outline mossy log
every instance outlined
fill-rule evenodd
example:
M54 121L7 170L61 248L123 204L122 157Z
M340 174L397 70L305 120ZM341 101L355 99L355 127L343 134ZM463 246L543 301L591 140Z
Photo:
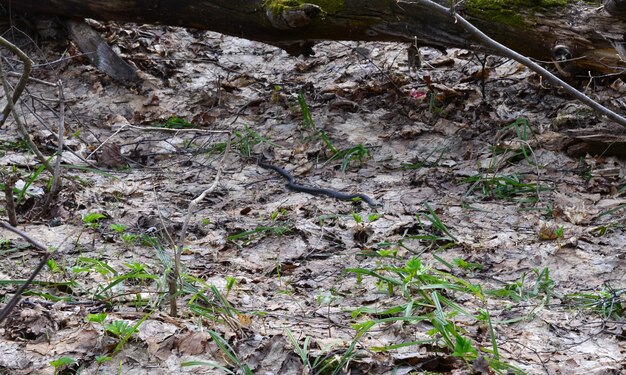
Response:
M327 40L345 40L415 42L420 46L449 47L480 49L480 44L455 23L453 17L431 12L423 0L307 0L218 0L32 0L24 1L0 0L5 11L29 15L51 15L76 19L91 18L103 21L123 21L162 24L210 30L278 46L293 54L310 54L316 41ZM622 0L605 0L607 11L600 2L564 0L465 0L455 10L497 41L518 52L541 61L558 61L561 73L588 75L588 71L623 74L626 68L626 18L621 11ZM451 0L434 0L439 4L449 6ZM498 53L483 49L487 53Z

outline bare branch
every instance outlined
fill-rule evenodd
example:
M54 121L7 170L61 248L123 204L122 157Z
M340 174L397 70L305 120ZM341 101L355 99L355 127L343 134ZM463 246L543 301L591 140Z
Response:
M190 219L196 207L207 195L215 190L218 185L225 166L225 162L230 150L231 142L231 132L226 130L218 132L226 133L228 136L227 144L215 176L213 183L198 196L190 202L180 235L179 240L179 245L174 247L175 251L174 258L174 268L168 277L170 300L170 313L173 317L177 315L177 305L176 303L177 287L180 271L180 260L183 248L187 230Z
M584 104L590 107L598 113L623 126L626 126L626 118L603 106L568 84L547 70L526 57L512 50L492 39L462 17L450 9L440 5L430 0L399 0L398 3L402 3L413 4L418 3L427 6L432 10L440 14L447 14L451 17L485 46L489 49L495 50L500 55L504 57L510 58L524 65L544 78L555 85L562 87L565 91Z
M12 110L14 105L18 100L28 81L31 68L33 64L32 60L20 49L4 38L0 37L0 45L4 46L20 58L24 64L23 72L20 78L12 96L7 93L7 104L3 110L2 114L2 118L0 118L0 128L4 123ZM5 80L4 73L1 77Z
M5 193L6 207L7 215L9 219L9 223L14 226L17 226L18 224L16 213L14 197L13 196L13 190L15 186L15 182L17 181L17 177L15 174L11 174L6 178L5 183Z
M0 221L0 226L20 236L30 243L39 250L46 252L37 267L30 276L15 293L11 299L0 313L0 323L4 320L17 304L21 298L21 296L46 264L53 252L48 252L46 246L45 246L25 233L18 229L3 221Z
M59 115L57 155L55 161L53 177L51 187L48 195L43 205L44 209L44 212L47 212L54 198L58 193L61 188L61 176L62 170L61 166L64 144L65 120L65 98L63 88L63 84L60 79L57 84L59 99Z
M45 167L47 171L54 175L54 170L49 164L46 158L39 150L33 141L28 131L19 117L17 113L14 109L14 105L13 98L10 93L8 82L7 82L2 63L0 61L0 78L8 103L9 113L12 113L14 119L16 123L18 130L22 136L27 142L31 151L33 151L40 161ZM17 86L16 91L17 93Z
M205 198L207 194L213 192L219 183L224 168L225 162L229 152L231 143L231 131L220 131L228 134L228 139L227 144L225 149L213 182L210 187L205 190L197 197L190 202L182 229L180 234L179 241L179 251L182 250L187 229L192 213L197 205Z

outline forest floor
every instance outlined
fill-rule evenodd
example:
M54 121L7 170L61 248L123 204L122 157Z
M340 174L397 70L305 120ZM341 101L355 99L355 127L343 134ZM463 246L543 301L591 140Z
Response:
M95 26L123 57L138 68L143 81L137 88L120 85L90 66L75 48L50 41L35 42L14 30L9 34L36 64L19 109L32 137L45 155L53 157L57 146L56 130L63 113L66 128L62 191L42 213L50 178L19 136L12 118L0 130L0 162L4 176L16 175L18 228L56 252L0 330L0 374L94 373L155 374L182 373L329 374L519 373L538 374L625 374L626 362L626 218L624 130L605 121L513 61L461 50L421 49L422 67L409 70L406 44L321 42L311 58L293 57L271 46L213 33L158 26L104 24ZM1 292L6 302L43 256L18 235L2 229L0 265ZM287 190L285 178L257 165L257 158L289 171L300 184L369 195L378 206ZM580 83L587 94L624 114L624 84L620 81ZM177 299L177 316L171 315L168 281L180 236L184 237ZM21 64L5 53L4 70L20 72ZM579 135L611 134L612 143ZM60 106L59 91L56 82L63 82L64 108ZM190 203L207 189L209 193L190 209ZM191 215L187 230L182 229L189 210Z

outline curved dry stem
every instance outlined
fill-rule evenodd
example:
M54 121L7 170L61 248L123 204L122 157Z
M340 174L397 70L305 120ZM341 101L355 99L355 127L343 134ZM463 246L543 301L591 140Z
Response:
M0 221L0 226L20 236L30 243L36 248L41 251L45 251L46 253L28 279L20 286L11 299L0 313L0 322L2 322L10 313L20 300L23 293L29 286L33 282L34 278L38 275L46 264L52 253L47 251L47 247L25 233L3 221Z
M14 91L12 96L7 93L7 104L3 110L2 114L2 118L0 118L0 126L1 128L12 110L14 105L18 100L28 81L33 62L23 51L13 44L0 36L0 45L4 46L21 59L24 65L23 72ZM5 79L3 74L3 79Z
M228 129L223 131L211 131L215 132L227 133L227 144L222 157L214 179L212 184L199 195L190 202L184 222L180 233L178 246L174 246L174 268L168 278L170 298L170 316L177 316L177 303L176 305L177 286L180 270L180 261L189 222L196 206L210 193L214 191L218 185L225 166L225 162L230 150L232 134Z
M54 176L54 170L44 155L40 151L33 141L28 131L17 113L14 109L14 104L13 99L10 94L10 90L4 71L2 63L0 61L0 80L2 84L7 99L9 111L12 114L17 126L18 130L22 136L27 142L29 147L35 154L40 161L44 166L47 171ZM17 87L16 90L17 93Z

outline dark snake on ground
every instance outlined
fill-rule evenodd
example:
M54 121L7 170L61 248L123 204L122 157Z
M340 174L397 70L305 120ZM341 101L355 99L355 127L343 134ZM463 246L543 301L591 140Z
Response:
M371 198L364 194L360 193L349 194L330 189L313 187L313 186L302 185L295 182L295 178L288 172L284 169L274 165L267 163L258 158L257 163L260 167L268 170L272 170L280 175L289 182L284 186L289 190L315 195L322 195L345 201L352 201L358 198L359 199L365 202L372 207L379 206Z

